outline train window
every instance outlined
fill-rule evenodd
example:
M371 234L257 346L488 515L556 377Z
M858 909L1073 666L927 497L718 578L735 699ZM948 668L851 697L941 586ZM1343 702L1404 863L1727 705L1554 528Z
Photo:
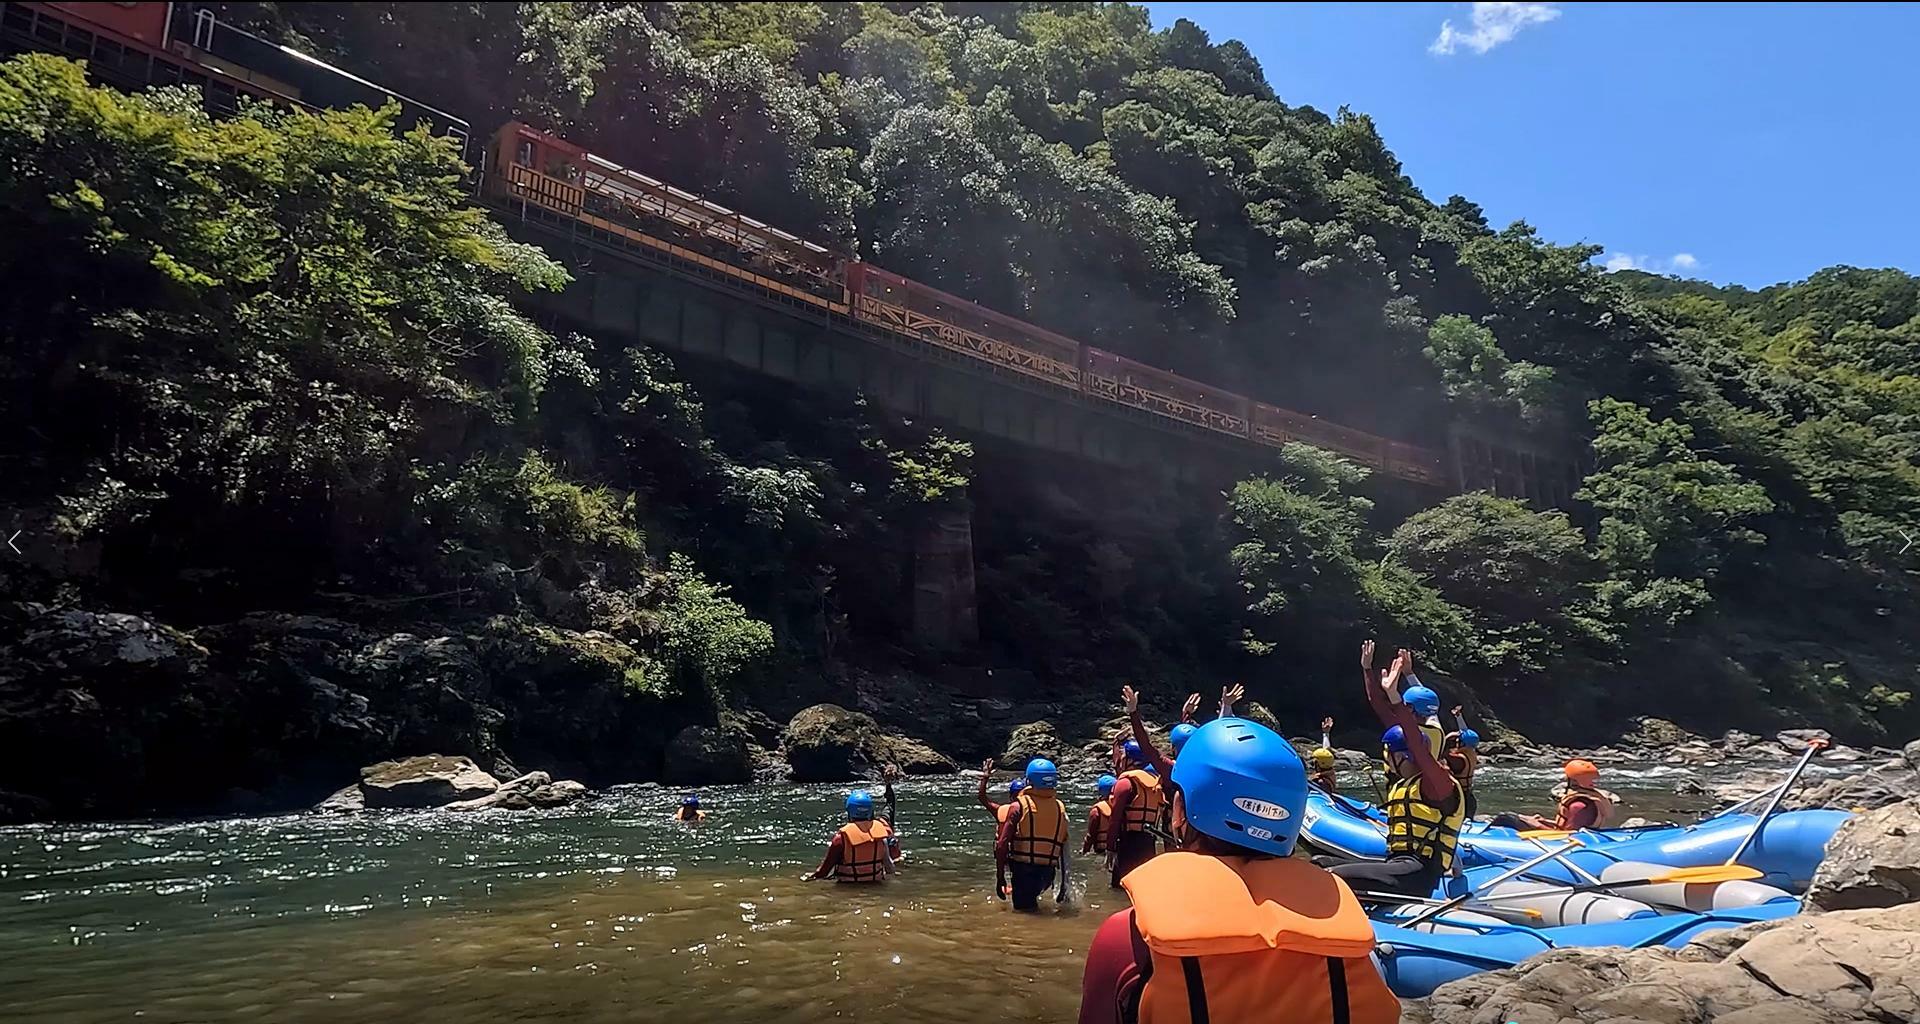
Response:
M515 157L515 163L520 166L529 168L533 167L534 143L530 140L522 139L516 148Z

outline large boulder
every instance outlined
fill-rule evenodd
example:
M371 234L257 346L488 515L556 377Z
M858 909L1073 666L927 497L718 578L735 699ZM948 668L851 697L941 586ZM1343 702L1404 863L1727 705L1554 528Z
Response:
M461 756L426 755L375 764L362 769L360 785L368 808L406 808L437 807L454 802L473 799L491 794L500 788L498 780L478 767L471 759Z
M1826 854L1805 897L1808 905L1827 910L1890 906L1920 900L1920 801L1911 799L1858 814L1840 827L1828 844Z
M1920 1020L1920 904L1893 908L1807 915L1708 934L1680 949L1577 948L1551 951L1508 969L1480 974L1443 986L1428 999L1406 1001L1402 1019L1410 1024L1452 1024L1456 1022L1514 1022L1520 1024L1839 1024Z
M588 791L584 784L571 780L562 780L528 790L524 796L534 807L549 808L569 805L577 802L585 797Z
M752 781L753 766L744 733L713 726L694 725L681 729L666 747L664 774L667 783L679 785L735 784Z
M804 782L852 780L873 763L871 747L879 726L870 716L832 704L819 704L802 710L793 716L783 734L783 746L794 780Z
M1062 752L1068 745L1059 738L1051 721L1041 720L1020 725L1011 730L998 761L1013 771L1023 770L1028 761L1038 756L1058 760Z
M316 806L315 811L326 813L339 813L356 812L365 809L365 793L357 782L337 791Z

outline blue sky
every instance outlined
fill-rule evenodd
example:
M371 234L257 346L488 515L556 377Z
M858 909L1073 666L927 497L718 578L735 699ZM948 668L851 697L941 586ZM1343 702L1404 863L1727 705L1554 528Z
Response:
M1457 192L1481 204L1496 227L1524 218L1552 241L1602 244L1615 264L1755 286L1796 279L1834 263L1920 271L1920 10L1897 5L1435 3L1289 4L1147 3L1157 28L1188 17L1220 41L1239 37L1254 52L1283 102L1334 111L1342 104L1371 115L1416 184L1436 203Z

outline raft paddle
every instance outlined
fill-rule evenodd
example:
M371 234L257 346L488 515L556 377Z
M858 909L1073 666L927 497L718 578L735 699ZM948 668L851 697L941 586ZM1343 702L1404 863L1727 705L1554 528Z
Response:
M1602 879L1587 871L1569 857L1563 857L1559 855L1559 851L1555 851L1555 859L1588 882L1594 884L1602 884ZM1523 836L1532 846L1543 851L1547 849L1542 843L1535 839Z
M1827 740L1816 738L1809 741L1805 752L1781 785L1734 852L1724 864L1736 865L1771 816L1817 752L1829 745Z
M1765 877L1762 872L1748 866L1724 864L1677 868L1657 876L1608 882L1559 885L1523 891L1470 897L1480 902L1494 903L1515 899L1597 892L1608 892L1615 889L1670 883L1709 883L1756 880ZM1484 888L1506 880L1502 878L1485 883Z
M1548 851L1517 866L1484 883L1482 887L1490 887L1517 877L1545 862L1555 858L1569 849L1583 845L1577 837L1569 837L1565 846ZM1474 894L1470 892L1446 900L1429 907L1400 924L1409 928L1454 909L1474 899Z

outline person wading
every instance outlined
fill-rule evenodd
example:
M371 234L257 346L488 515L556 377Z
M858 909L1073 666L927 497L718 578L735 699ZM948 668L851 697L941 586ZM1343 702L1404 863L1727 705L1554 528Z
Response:
M1375 941L1371 925L1346 883L1291 855L1301 826L1307 786L1303 762L1285 739L1254 722L1224 717L1199 727L1175 764L1170 817L1181 849L1153 859L1125 876L1132 907L1108 917L1090 945L1083 977L1080 1024L1194 1024L1284 1021L1302 1024L1395 1024L1401 1008L1370 959Z
M887 765L882 776L886 814L876 817L873 795L865 790L855 791L846 798L845 809L847 821L832 837L822 862L814 872L803 876L803 880L833 879L842 883L872 884L883 881L894 873L901 854L893 824L896 820L897 807L893 783L899 771L894 765Z
M1069 882L1069 833L1067 812L1057 797L1058 772L1052 761L1037 757L1028 763L1026 777L1030 785L1022 791L1001 825L996 844L996 862L1006 865L1013 909L1023 911L1037 911L1039 896L1052 885L1057 868L1061 882L1055 897L1056 903L1065 901Z

